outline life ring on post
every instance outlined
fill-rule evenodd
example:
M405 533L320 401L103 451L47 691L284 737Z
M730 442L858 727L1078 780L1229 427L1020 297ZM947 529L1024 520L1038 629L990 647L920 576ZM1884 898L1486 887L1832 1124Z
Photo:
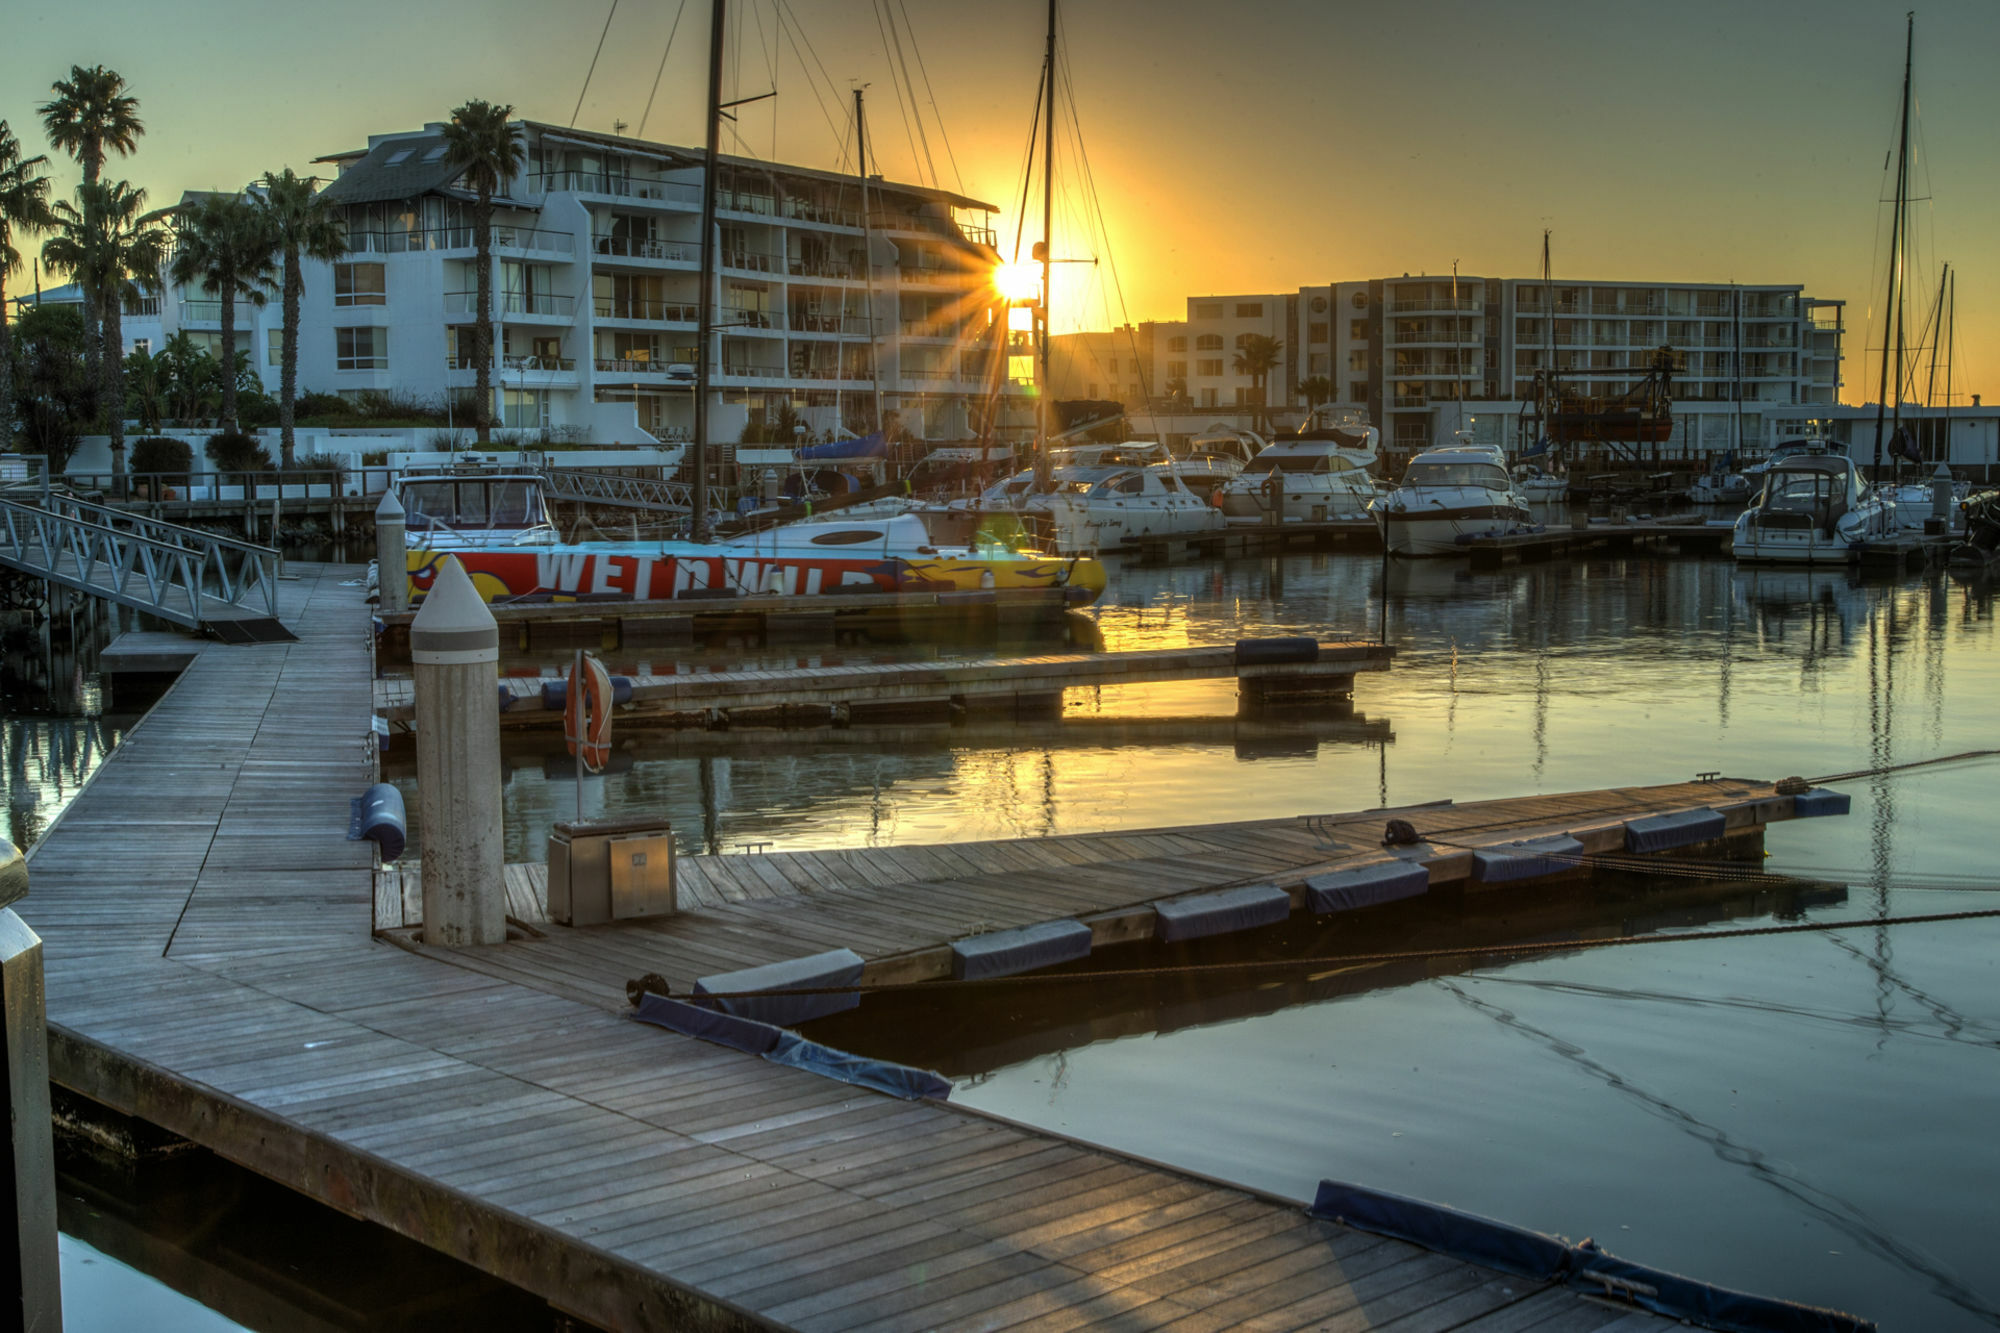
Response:
M567 680L564 708L565 737L568 750L591 773L602 772L609 760L613 696L613 686L608 672L599 660L591 654L579 653Z

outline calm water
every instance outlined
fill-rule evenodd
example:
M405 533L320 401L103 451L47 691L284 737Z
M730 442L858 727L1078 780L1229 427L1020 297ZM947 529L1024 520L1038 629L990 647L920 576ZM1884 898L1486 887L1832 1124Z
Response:
M1321 1176L1368 1183L1580 1238L1709 1280L1855 1310L1901 1327L1968 1328L2000 1323L2000 1285L1989 1232L2000 1070L1995 922L1976 922L1585 952L1450 974L1240 987L1237 993L1057 988L945 1024L876 1005L841 1030L848 1044L945 1066L968 1104L1303 1199ZM1403 652L1391 674L1359 678L1356 707L1393 728L1394 740L1123 746L937 738L900 746L801 732L740 741L641 739L627 769L589 784L589 809L667 811L690 846L816 846L1083 831L1681 780L1708 769L1744 776L1822 775L2000 743L2000 662L1992 652L1991 595L1935 576L1865 584L1840 573L1749 572L1719 561L1604 561L1475 575L1450 563L1392 567L1364 557L1298 556L1281 560L1120 571L1094 618L1111 648L1223 642L1251 633L1387 634ZM1541 936L2000 906L1992 891L1946 884L1990 878L1994 764L1984 762L1849 783L1852 817L1774 828L1770 863L1849 886L1802 897L1694 887L1512 919L1390 922L1414 930ZM574 813L574 789L521 746L506 788L511 856L538 856L548 821ZM1073 697L1073 711L1165 715L1230 712L1233 687L1217 682ZM1326 951L1347 938L1231 944L1230 948ZM778 660L745 647L711 655L725 661Z

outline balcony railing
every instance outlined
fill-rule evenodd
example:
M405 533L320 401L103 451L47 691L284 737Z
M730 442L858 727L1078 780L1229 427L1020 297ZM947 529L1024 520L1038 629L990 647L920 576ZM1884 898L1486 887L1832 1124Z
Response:
M1481 334L1475 330L1454 331L1443 329L1391 331L1388 341L1392 344L1404 345L1415 344L1435 344L1464 345L1475 344L1481 341Z
M724 359L721 372L724 376L742 378L786 378L786 372L784 366Z
M698 321L698 309L694 304L668 302L640 299L622 299L599 297L594 299L594 314L600 318L693 324Z
M347 246L350 253L390 254L442 250L475 249L477 242L477 229L469 226L347 232ZM573 233L508 225L495 225L492 229L492 248L569 255L574 253Z
M124 315L128 317L158 317L161 312L161 300L160 296L128 297L123 300L122 307Z
M791 276L845 279L857 279L861 276L856 267L842 260L826 259L806 259L795 257L788 260L788 270Z
M528 193L535 194L562 191L607 195L624 198L673 203L700 207L701 191L698 185L602 173L559 171L526 177Z
M957 330L955 326L947 322L926 320L903 320L901 324L901 333L907 337L942 339L955 338Z
M672 362L661 360L608 357L599 357L594 360L598 372L617 374L672 376L677 379L685 379L691 382L694 376L693 362ZM676 373L671 368L676 366L685 368Z
M719 255L722 268L762 273L779 273L786 266L783 256L748 250L722 250Z
M600 256L622 257L694 264L699 262L699 248L692 244L610 235L597 235L592 238L593 253Z
M783 201L783 216L803 221L857 228L862 227L862 216L858 210L829 206L810 200L787 197Z
M506 355L501 358L501 367L504 371L529 372L574 373L576 366L576 359L569 357L537 355Z
M1464 312L1476 313L1484 307L1477 298L1462 295L1456 298L1447 295L1438 297L1399 298L1391 303L1391 313Z
M497 311L506 315L519 316L539 315L565 318L572 317L574 310L574 297L544 293L501 292L494 295L494 304ZM477 291L445 292L446 313L478 315Z
M775 311L724 305L721 309L719 322L722 326L766 330L781 330L784 324Z
M930 366L903 367L900 372L901 376L906 379L933 380L952 380L957 378L957 372L954 368Z
M777 201L773 196L723 190L718 192L716 202L718 210L761 216L774 216L777 212Z
M181 301L179 305L179 317L184 322L213 322L221 320L221 300L201 299ZM238 318L240 323L241 317L241 310L239 302Z
M850 334L866 336L872 334L872 321L862 315L809 314L794 310L789 317L790 331L829 334Z
M842 367L831 365L808 364L804 365L793 365L790 378L820 381L866 381L870 373L863 367Z

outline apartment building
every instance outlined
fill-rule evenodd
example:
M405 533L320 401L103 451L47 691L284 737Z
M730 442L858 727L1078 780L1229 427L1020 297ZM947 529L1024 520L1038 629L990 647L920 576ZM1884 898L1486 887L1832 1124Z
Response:
M997 387L1004 421L1023 431L1032 424L1027 334L1011 332L993 289L992 205L949 192L871 178L865 229L860 181L834 173L725 156L718 168L710 423L713 442L735 441L747 422L790 402L812 431L873 429L876 397L912 433L931 439L966 438ZM703 161L700 150L522 121L527 166L497 198L493 227L494 410L504 427L614 444L685 440L692 433ZM478 315L473 200L449 165L441 124L371 137L367 148L316 159L338 173L323 192L345 224L349 252L337 263L308 265L300 335L300 388L349 394L386 390L434 399L475 385L472 327ZM205 344L219 344L219 301L169 286L128 330L128 341L158 342L185 330ZM276 303L259 310L238 304L239 338L268 384L277 384L279 315Z
M1121 326L1113 330L1054 335L1050 341L1050 391L1056 399L1085 399L1121 402L1129 408L1142 408L1153 398L1167 392L1157 372L1155 353L1161 326L1151 321Z
M1292 395L1294 346L1289 336L1297 320L1297 293L1191 297L1186 301L1187 320L1157 325L1154 358L1161 371L1159 394L1166 395L1181 386L1187 401L1200 408L1255 408L1259 389L1252 375L1236 370L1236 356L1249 336L1260 335L1284 342L1279 366L1271 371L1263 395L1272 404L1288 404Z

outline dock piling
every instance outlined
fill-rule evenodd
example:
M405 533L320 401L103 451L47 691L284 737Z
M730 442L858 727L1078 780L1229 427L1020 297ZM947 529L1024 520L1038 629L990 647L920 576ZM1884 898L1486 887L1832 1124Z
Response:
M375 511L375 527L378 577L378 610L384 613L400 613L408 609L408 580L405 550L405 511L392 489L385 492Z
M498 687L498 626L456 557L446 557L430 592L410 627L417 728L418 808L423 850L423 915L425 943L444 946L496 944L506 939L499 715L495 703Z
M0 1286L20 1293L20 1303L1 1305L0 1328L60 1332L61 1314L55 1181L41 941L8 905L26 894L28 874L20 851L0 842L0 1056L4 1061L11 1122L0 1164L13 1214L5 1223L14 1241L0 1253Z

